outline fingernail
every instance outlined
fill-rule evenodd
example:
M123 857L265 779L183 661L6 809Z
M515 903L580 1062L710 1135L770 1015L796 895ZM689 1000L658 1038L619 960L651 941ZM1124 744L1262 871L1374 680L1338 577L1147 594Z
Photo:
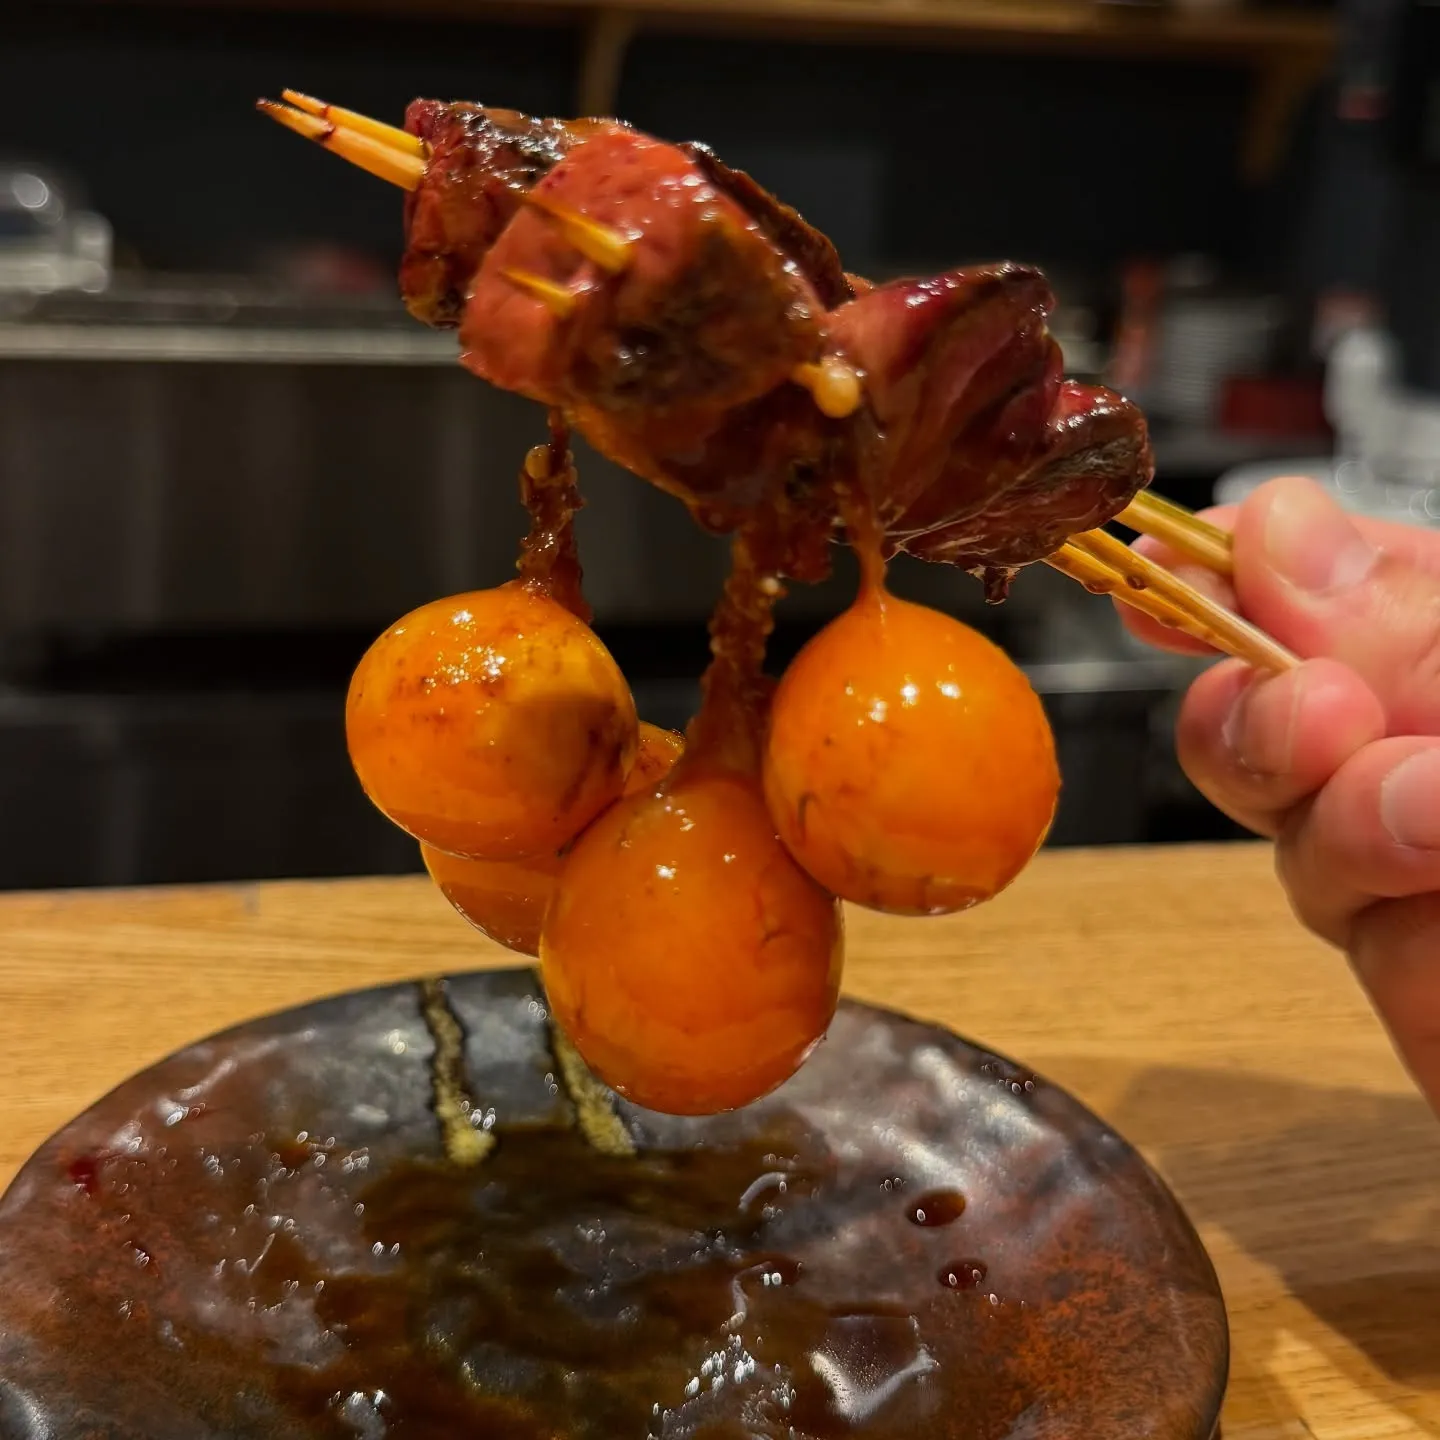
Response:
M1254 679L1240 690L1221 725L1221 739L1241 768L1261 777L1273 777L1288 774L1292 766L1294 725L1305 681L1305 671L1298 670L1289 675L1267 679Z
M1271 503L1265 523L1264 544L1269 562L1280 575L1299 590L1320 594L1347 589L1365 578L1374 564L1378 554L1364 539L1345 514L1321 489L1311 484L1290 484L1279 490Z
M1396 766L1382 781L1380 793L1380 816L1387 831L1397 845L1422 850L1440 850L1440 749L1416 752Z
M1237 693L1221 725L1221 740L1225 747L1232 752L1241 763L1245 764L1241 751L1245 728L1245 722L1254 685L1246 683Z

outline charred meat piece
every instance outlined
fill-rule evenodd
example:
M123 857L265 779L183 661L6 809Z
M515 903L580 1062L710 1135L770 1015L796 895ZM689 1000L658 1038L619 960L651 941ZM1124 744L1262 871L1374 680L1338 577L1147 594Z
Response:
M866 398L878 423L878 442L863 450L862 472L878 497L890 548L968 568L1007 568L1043 559L1074 533L1097 526L1118 512L1149 480L1153 468L1143 416L1133 406L1107 391L1062 381L1060 350L1045 326L1054 301L1043 275L1028 267L1002 264L878 287L830 315L830 337L865 373Z
M968 570L1014 569L1050 555L1071 536L1101 526L1119 512L1151 480L1153 460L1144 418L1133 404L1110 392L1067 380L1062 387L1041 448L1030 464L984 507L960 519L907 538L897 547L925 560L954 564Z
M400 274L401 293L410 312L424 323L441 329L458 326L471 283L486 252L516 213L526 193L554 166L588 125L532 118L511 110L419 100L408 106L405 128L427 143L431 155L421 185L407 197L405 216L407 243Z
M881 518L892 535L916 533L985 503L1043 442L1044 428L1061 382L1060 354L1045 325L1054 300L1041 272L1016 264L953 271L931 279L899 281L878 287L830 314L829 341L864 372L866 397L881 438L864 460L864 471L880 501Z

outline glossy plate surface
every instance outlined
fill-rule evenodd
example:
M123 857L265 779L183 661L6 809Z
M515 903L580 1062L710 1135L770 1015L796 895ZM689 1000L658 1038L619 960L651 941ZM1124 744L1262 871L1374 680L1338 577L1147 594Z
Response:
M0 1204L0 1436L7 1440L289 1440L293 1437L548 1440L855 1436L936 1440L1208 1440L1215 1428L1227 1368L1227 1322L1212 1266L1185 1215L1135 1151L1063 1092L948 1033L847 1002L825 1043L795 1079L764 1103L719 1120L675 1121L632 1110L590 1091L555 1044L533 972L512 970L354 993L246 1025L191 1047L131 1079L38 1150Z

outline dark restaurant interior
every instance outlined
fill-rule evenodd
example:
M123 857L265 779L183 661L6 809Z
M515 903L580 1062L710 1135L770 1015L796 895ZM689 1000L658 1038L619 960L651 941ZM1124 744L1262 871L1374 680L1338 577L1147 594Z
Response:
M849 269L879 279L1004 258L1043 265L1061 302L1052 322L1070 374L1114 386L1146 409L1161 492L1192 508L1237 497L1268 474L1311 473L1363 511L1440 524L1440 266L1440 9L1410 0L1268 5L1222 0L1103 3L1099 0L658 0L633 6L381 0L14 4L0 21L0 889L407 872L421 868L415 844L369 807L346 760L342 707L349 674L373 637L414 605L507 578L524 524L515 475L546 416L461 370L453 338L407 316L394 281L403 239L397 192L265 123L253 102L288 85L397 123L413 97L466 98L547 115L615 114L660 137L703 140L831 235ZM893 588L977 625L1024 664L1051 714L1066 782L1051 845L1154 843L1239 836L1182 777L1172 750L1173 710L1201 663L1146 650L1124 632L1111 605L1035 565L997 607L959 570L897 561ZM580 544L597 628L631 681L642 718L680 728L693 711L726 551L672 500L580 446ZM849 600L855 575L842 556L830 583L787 596L770 653L777 668Z

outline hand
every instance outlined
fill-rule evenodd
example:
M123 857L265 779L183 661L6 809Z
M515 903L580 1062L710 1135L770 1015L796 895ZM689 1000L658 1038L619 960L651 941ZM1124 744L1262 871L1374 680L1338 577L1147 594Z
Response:
M1306 662L1289 674L1261 677L1237 661L1225 661L1203 673L1186 696L1176 728L1180 764L1200 791L1236 821L1277 842L1277 870L1299 919L1312 931L1345 951L1430 1104L1440 1111L1440 532L1349 517L1309 480L1283 478L1264 485L1241 504L1206 514L1234 534L1234 587L1145 539L1136 546L1240 612L1299 654ZM1193 643L1121 606L1132 632L1163 648L1196 653Z

